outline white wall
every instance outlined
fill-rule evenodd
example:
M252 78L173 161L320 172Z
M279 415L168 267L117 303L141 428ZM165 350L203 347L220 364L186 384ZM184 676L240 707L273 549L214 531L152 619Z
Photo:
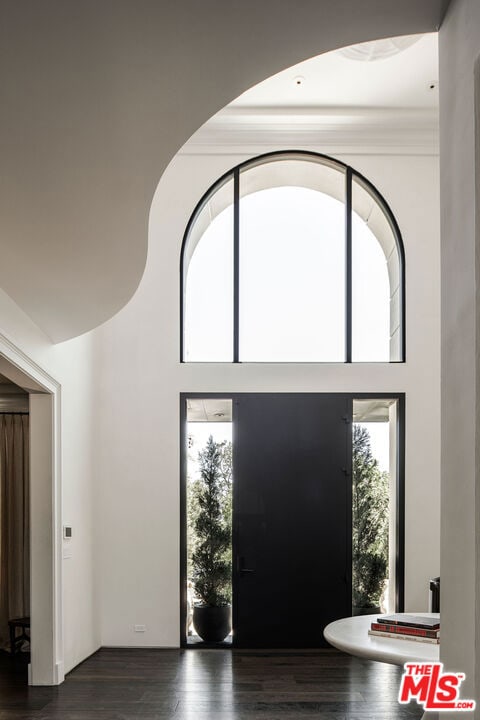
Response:
M479 441L479 350L478 297L479 257L478 141L480 88L480 72L475 79L474 69L480 55L480 5L477 0L453 0L440 35L442 196L442 491L441 584L442 630L441 658L448 669L466 672L467 678L462 689L462 697L480 699L480 566Z
M96 579L96 562L97 550L95 546L94 512L97 477L94 464L94 450L98 441L96 433L95 414L96 410L91 333L52 348L52 363L57 377L62 385L62 496L63 524L72 525L72 539L64 543L64 548L69 550L63 561L64 638L65 672L70 670L100 647L100 637Z
M94 585L94 559L92 443L94 428L92 424L93 391L92 378L91 336L87 335L55 346L50 341L4 292L0 290L0 332L10 340L26 355L25 362L31 360L52 376L61 386L60 431L61 452L62 514L65 523L73 525L73 537L70 543L71 557L63 561L63 646L58 647L56 660L61 670L67 672L99 647L99 624ZM41 531L42 517L38 516L37 528ZM48 512L43 522L50 523L50 516ZM51 503L51 493L43 500ZM58 526L57 531L60 540L62 528ZM34 669L33 681L37 680Z
M405 155L337 156L365 174L385 196L396 216L405 240L407 269L407 363L403 365L261 365L179 364L179 256L185 225L200 196L222 173L245 158L237 155L179 155L173 160L161 180L151 210L149 251L146 271L136 295L118 315L94 333L94 350L100 385L98 400L99 425L97 530L101 605L101 645L139 645L176 646L179 640L179 392L188 391L406 392L406 610L428 610L428 578L439 574L439 369L439 248L438 157ZM135 622L147 625L147 633L139 635L133 632Z

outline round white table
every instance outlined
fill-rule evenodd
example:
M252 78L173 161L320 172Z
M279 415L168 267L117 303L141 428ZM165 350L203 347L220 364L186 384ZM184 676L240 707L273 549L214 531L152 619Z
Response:
M373 660L402 666L407 662L439 662L439 644L433 644L394 638L368 635L368 631L372 622L376 621L379 615L366 615L340 619L327 625L324 630L324 637L333 646L347 653ZM438 717L436 713L425 713L423 718L433 718ZM439 617L431 613L414 613L418 615L432 617Z
M402 665L407 662L437 662L439 658L439 645L401 639L369 635L368 631L372 622L375 622L379 615L366 615L346 618L335 621L326 626L324 630L324 637L333 646L350 654L397 665ZM430 613L415 613L415 615L431 617L438 617Z

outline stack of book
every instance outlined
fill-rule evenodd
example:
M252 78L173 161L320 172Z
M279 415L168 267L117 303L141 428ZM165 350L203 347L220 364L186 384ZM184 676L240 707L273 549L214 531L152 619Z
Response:
M388 637L413 641L436 644L440 644L440 619L439 615L431 616L422 616L410 615L402 613L379 617L376 622L372 622L370 630L368 631L370 635Z

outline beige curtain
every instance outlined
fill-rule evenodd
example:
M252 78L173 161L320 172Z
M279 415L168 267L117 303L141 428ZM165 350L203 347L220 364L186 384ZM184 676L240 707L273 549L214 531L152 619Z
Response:
M0 647L9 649L9 634L8 621L13 618L30 616L30 574L29 539L30 528L29 499L29 430L28 415L14 414L2 414L0 418Z

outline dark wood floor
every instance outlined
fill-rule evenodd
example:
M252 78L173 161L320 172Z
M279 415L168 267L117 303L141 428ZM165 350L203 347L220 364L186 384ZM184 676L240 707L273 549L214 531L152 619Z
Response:
M56 688L26 687L26 664L20 660L13 661L6 655L0 658L0 720L287 720L307 718L318 720L418 720L422 714L417 705L399 706L396 699L401 671L396 667L350 657L333 650L313 651L292 651L172 650L102 649L69 674L63 684Z

